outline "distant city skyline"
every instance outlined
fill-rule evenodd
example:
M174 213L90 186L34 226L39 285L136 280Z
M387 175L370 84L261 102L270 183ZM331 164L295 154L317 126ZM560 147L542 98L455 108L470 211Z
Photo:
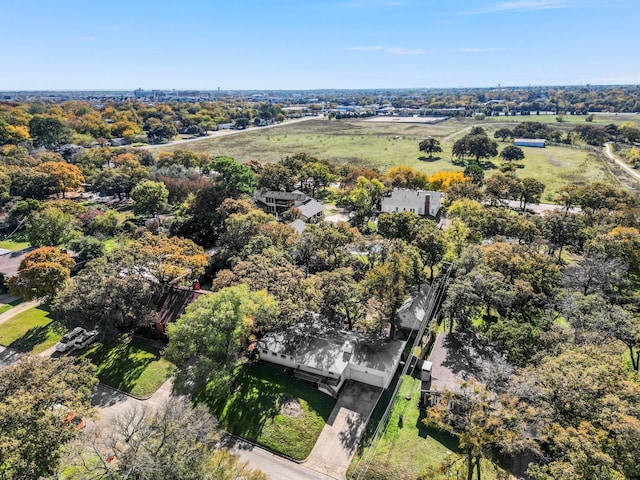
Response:
M114 1L102 4L77 0L15 2L0 0L3 22L0 39L4 47L0 71L0 90L154 90L281 90L474 87L606 84L640 84L640 63L636 60L640 41L635 33L640 4L631 0L611 0L605 4L596 0L429 1L421 0L353 0L301 1L285 0L231 2L196 0L181 2L165 0Z

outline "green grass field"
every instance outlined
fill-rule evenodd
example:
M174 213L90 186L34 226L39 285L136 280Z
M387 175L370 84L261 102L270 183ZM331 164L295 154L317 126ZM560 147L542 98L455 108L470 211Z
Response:
M299 460L303 460L309 455L335 404L335 400L304 383L287 375L281 370L260 363L239 365L236 371L234 391L225 399L209 398L206 389L197 399L208 404L212 412L220 421L220 425L229 432L255 442ZM298 416L289 415L282 412L282 404L287 401L299 404Z
M123 336L115 339L109 343L96 343L79 356L89 359L97 368L98 377L101 382L140 397L147 397L154 393L175 371L175 365L161 357L159 349L148 341L137 337Z
M436 467L451 455L459 454L456 439L448 435L426 427L422 422L425 414L417 406L419 395L420 380L409 376L405 376L388 420L388 427L378 442L365 448L356 454L348 472L348 477L361 471L360 461L373 453L373 459L363 478L370 480L412 480L416 478L429 478L428 469ZM495 480L502 470L488 462L483 463L482 476L485 480ZM456 465L464 467L462 460ZM464 478L456 477L452 469L452 478Z
M30 243L26 241L2 240L4 241L0 241L0 249L4 249L14 251L19 251L29 247Z
M337 120L317 119L266 130L258 130L169 147L165 150L185 148L214 155L229 155L242 162L253 160L272 162L299 152L303 152L339 163L374 165L384 171L396 165L407 165L429 174L444 170L453 171L462 170L464 166L452 163L451 149L454 141L469 131L472 125L482 125L491 137L499 125L492 120L476 121L469 119L451 119L435 125L368 122L364 120ZM518 177L534 177L548 185L543 197L543 202L552 202L558 189L567 183L582 184L595 180L616 181L601 160L593 153L579 149L564 147L548 147L544 149L525 148L525 159L517 170ZM443 152L429 160L418 150L419 141L428 136L433 136L442 142ZM501 164L497 158L487 164L486 175L490 175ZM504 148L508 143L499 142L499 149ZM521 117L498 117L516 119Z
M592 122L586 122L587 115L570 115L566 114L562 116L564 122L558 122L555 115L534 115L536 114L521 116L494 116L485 118L484 122L507 123L515 123L534 122L547 123L560 125L567 123L576 126L575 124L586 124L590 123L594 125L605 125L613 123L618 125L627 122L635 123L636 125L640 125L640 116L632 113L622 113L620 114L606 113L594 114Z
M53 319L49 311L46 307L42 306L29 309L18 314L0 325L0 344L23 352L27 352L37 354L56 344L59 340L64 332L64 327Z

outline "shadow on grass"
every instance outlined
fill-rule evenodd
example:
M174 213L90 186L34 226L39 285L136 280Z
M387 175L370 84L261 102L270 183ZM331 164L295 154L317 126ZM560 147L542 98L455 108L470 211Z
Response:
M98 367L98 377L101 382L127 392L131 392L144 371L150 364L160 358L159 349L142 340L135 337L128 340L120 337L114 342L95 345L81 356L88 359Z
M9 347L24 352L31 352L38 345L45 342L49 338L50 334L55 333L55 327L53 321L48 324L29 329L24 335L10 344Z
M302 381L295 379L280 369L260 363L239 365L235 372L232 390L227 398L221 398L207 397L205 391L198 397L208 405L212 413L218 417L222 426L230 432L250 440L259 440L266 424L274 421L281 411L282 402L293 397L305 402L310 410L327 422L335 401L330 397L312 388Z
M421 409L416 423L416 427L418 430L418 436L425 439L429 437L443 445L449 450L456 453L460 453L459 444L457 438L445 432L426 426L423 421L426 417L426 410Z
M430 157L426 156L420 156L419 155L418 160L426 162L432 162L436 161L441 160L442 157L438 156L434 156Z

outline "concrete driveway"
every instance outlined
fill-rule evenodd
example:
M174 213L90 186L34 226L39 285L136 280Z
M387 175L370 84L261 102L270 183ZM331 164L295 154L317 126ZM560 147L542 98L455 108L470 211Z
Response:
M349 381L340 396L310 455L304 464L308 468L324 474L335 479L344 479L348 468L364 432L369 418L382 392L382 389L357 382Z

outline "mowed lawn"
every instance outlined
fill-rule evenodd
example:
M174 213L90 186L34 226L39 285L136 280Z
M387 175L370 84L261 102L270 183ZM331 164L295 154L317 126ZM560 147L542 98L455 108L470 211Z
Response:
M161 357L159 348L153 343L145 339L128 335L115 338L109 342L96 342L78 357L89 359L97 368L97 375L101 382L129 393L138 397L147 397L151 395L172 375L176 368L174 364Z
M264 162L273 162L300 152L304 152L322 159L328 159L340 164L370 165L378 167L383 172L394 166L407 165L430 175L439 171L459 171L464 169L464 165L453 161L451 151L453 142L469 131L473 125L483 126L492 139L495 130L502 125L492 120L475 121L471 119L451 119L436 125L372 122L360 119L352 120L339 120L317 119L264 130L256 129L238 134L207 139L187 144L164 147L154 151L185 149L217 155L228 155L242 162L257 160ZM564 147L548 147L543 149L525 148L526 159L520 163L517 173L519 177L533 177L547 185L542 202L553 202L558 189L567 184L584 184L594 180L616 181L604 163L595 153L579 149ZM418 148L419 141L430 135L442 142L443 152L436 154L433 159L428 159ZM496 171L501 161L497 158L484 163L487 177ZM500 151L510 143L498 142ZM513 119L520 117L498 117Z
M460 456L456 438L425 426L422 422L425 415L418 407L420 379L405 376L390 415L387 428L378 442L365 448L357 453L349 469L348 476L361 473L365 468L361 460L373 454L372 460L363 478L370 480L413 480L417 478L429 478L428 469L436 467L451 455ZM482 478L486 480L496 480L502 469L488 462L483 462ZM456 476L452 469L452 478L464 478L464 476ZM465 468L462 459L457 465Z
M29 241L8 240L0 241L0 249L3 249L13 251L19 251L29 247L30 245Z
M64 332L64 327L52 318L51 314L47 307L41 306L26 310L16 315L0 325L0 344L23 352L27 352L37 354L56 344L59 340Z
M198 401L205 402L219 420L222 427L231 433L260 444L298 460L303 460L309 455L335 404L335 400L305 383L288 375L282 370L263 363L239 365L236 370L233 390L229 396L223 399L213 398L206 388L198 397Z

